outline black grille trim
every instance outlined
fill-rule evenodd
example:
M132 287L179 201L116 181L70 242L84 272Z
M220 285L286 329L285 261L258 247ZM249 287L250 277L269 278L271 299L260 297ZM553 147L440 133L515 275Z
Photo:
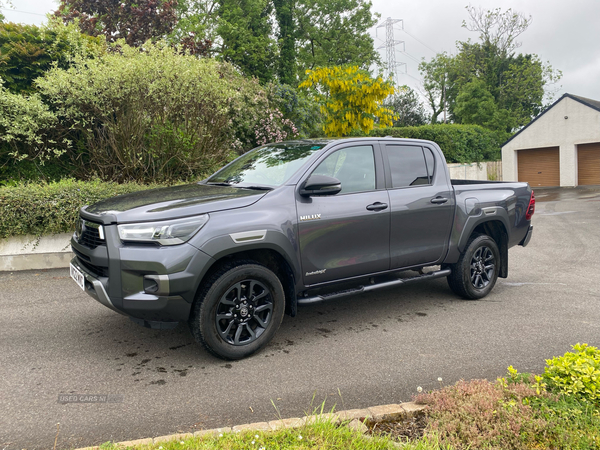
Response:
M71 248L72 250L79 259L82 260L89 262L91 261L91 258L88 256L82 253L72 246Z
M106 241L100 237L99 228L102 225L82 219L80 217L80 221L78 225L78 243L88 248L93 249L99 246L106 246Z
M107 277L109 276L109 272L108 267L104 267L95 265L89 262L82 259L81 259L78 254L78 262L89 271L94 275L97 277Z

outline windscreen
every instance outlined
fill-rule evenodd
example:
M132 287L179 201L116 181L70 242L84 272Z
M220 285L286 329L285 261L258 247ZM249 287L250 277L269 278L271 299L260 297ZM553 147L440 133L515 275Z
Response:
M276 187L283 184L316 152L323 148L326 144L288 143L284 144L273 144L257 148L245 154L207 179L207 183L222 183L234 185L242 185Z

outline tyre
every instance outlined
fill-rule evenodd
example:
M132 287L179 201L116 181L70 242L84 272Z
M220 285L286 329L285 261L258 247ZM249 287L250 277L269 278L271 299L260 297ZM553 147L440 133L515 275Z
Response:
M496 243L491 237L481 234L474 234L470 239L464 252L457 263L450 265L452 272L447 278L450 288L458 295L466 299L473 300L485 297L493 288L498 277L500 266L500 254Z
M235 360L247 357L261 349L273 338L283 319L285 308L284 290L278 277L270 270L264 266L251 262L242 261L222 267L205 281L195 301L189 323L192 334L196 340L204 345L209 352L218 357L228 360Z

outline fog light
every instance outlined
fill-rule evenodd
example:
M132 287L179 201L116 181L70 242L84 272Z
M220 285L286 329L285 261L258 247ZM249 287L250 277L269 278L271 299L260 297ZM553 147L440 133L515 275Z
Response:
M149 294L162 295L169 295L169 280L168 275L145 275L143 281L144 292Z
M156 280L148 278L146 275L144 278L144 291L147 293L156 293L158 290L158 284Z

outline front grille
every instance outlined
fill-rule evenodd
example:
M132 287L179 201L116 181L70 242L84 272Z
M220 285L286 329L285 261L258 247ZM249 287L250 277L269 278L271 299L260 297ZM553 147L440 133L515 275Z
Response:
M101 239L99 234L98 229L93 228L85 228L79 239L79 243L89 248L93 249L101 245L105 245L105 240Z
M77 240L80 244L94 250L97 246L102 246L106 245L106 241L101 237L99 228L103 226L80 218L76 232L77 236Z
M84 260L78 255L78 257L79 263L97 277L108 277L109 275L108 267L106 267L98 266Z

